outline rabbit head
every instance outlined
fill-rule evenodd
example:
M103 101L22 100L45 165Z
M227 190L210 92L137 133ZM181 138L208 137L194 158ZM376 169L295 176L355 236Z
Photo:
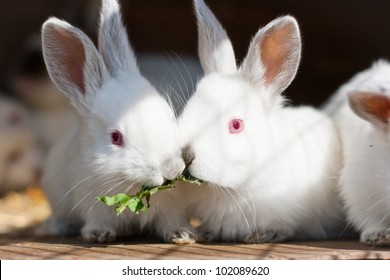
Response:
M151 185L158 185L163 183L165 179L173 179L185 168L180 152L177 124L174 112L168 103L144 77L140 74L133 51L129 43L126 31L121 19L120 7L116 0L103 0L101 13L98 44L98 50L91 40L80 30L54 17L45 22L42 29L43 51L45 61L51 79L68 98L80 116L79 139L86 165L92 166L97 173L110 175L121 176L126 180Z
M251 42L248 52L241 66L237 68L232 45L224 29L202 0L195 0L195 6L198 24L199 40L199 56L205 75L198 83L196 91L188 103L179 119L179 124L183 142L183 156L189 171L192 175L210 183L232 188L238 188L243 185L250 184L255 171L269 160L272 155L272 128L269 121L284 103L281 94L291 82L295 76L299 65L301 50L300 34L296 20L289 16L280 17L259 30Z

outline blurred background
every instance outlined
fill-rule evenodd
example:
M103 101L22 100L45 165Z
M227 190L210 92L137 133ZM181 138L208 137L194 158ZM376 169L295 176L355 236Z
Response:
M28 1L16 0L10 1L0 0L0 165L0 193L21 189L36 182L39 178L45 156L50 148L67 130L75 121L73 112L63 95L57 91L47 76L40 49L40 29L43 22L51 15L64 19L83 30L96 41L97 23L101 0L34 0ZM205 0L227 31L233 43L238 61L242 60L246 53L250 39L259 28L278 16L288 14L295 16L300 24L303 41L303 58L298 75L286 93L294 104L320 105L343 83L356 73L368 67L378 58L390 58L390 0L329 0L325 1L289 0ZM197 59L197 40L196 25L191 0L121 0L122 10L131 42L139 59L141 70L162 91L182 90L191 93L202 72ZM10 208L3 203L0 208Z
M303 38L303 58L298 76L287 92L289 97L296 103L319 104L342 83L358 71L368 67L376 58L390 58L390 0L369 1L365 0L330 0L324 1L290 0L208 0L207 2L226 29L233 42L238 61L242 59L246 52L249 41L258 28L278 16L288 14L295 16L299 21ZM0 45L0 90L10 91L9 75L18 70L38 75L45 71L43 65L37 61L38 57L30 56L28 52L36 43L34 39L38 38L41 25L50 16L60 17L85 30L94 39L100 0L34 0L28 1L15 0L0 2L0 31L2 39ZM137 54L152 53L167 55L172 57L185 55L196 56L197 46L196 26L190 0L121 0L122 8L130 38Z

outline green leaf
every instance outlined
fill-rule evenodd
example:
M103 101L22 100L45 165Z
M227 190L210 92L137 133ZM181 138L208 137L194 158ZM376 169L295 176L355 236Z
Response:
M157 186L152 187L143 185L138 193L134 195L129 195L122 193L112 196L99 196L95 198L109 206L115 206L115 212L119 215L128 208L131 211L138 214L140 212L146 212L150 206L150 202L151 196L159 191L175 188L175 181L179 180L194 184L201 185L203 181L192 176L188 171L189 170L184 170L183 173L176 178L172 180L167 180L163 185ZM146 206L143 201L145 198Z
M123 205L117 205L119 206L115 207L115 211L117 215L120 215L127 207Z
M117 202L116 196L111 197L109 196L100 196L96 197L96 199L101 201L107 205L109 206L113 206L118 203Z
M118 203L122 204L127 202L128 201L133 197L126 194L122 193L121 193L119 194L118 194L114 197L116 197L117 204Z
M194 184L200 185L204 182L203 181L191 175L187 169L185 169L182 173L182 174L177 177L176 180L179 180Z
M138 197L134 197L134 199L129 205L128 203L128 208L133 212L139 214L140 211L145 212L147 212L147 209L144 204L142 200Z
M131 211L136 213L137 212L142 208L144 207L144 205L142 201L139 197L135 196L127 206Z

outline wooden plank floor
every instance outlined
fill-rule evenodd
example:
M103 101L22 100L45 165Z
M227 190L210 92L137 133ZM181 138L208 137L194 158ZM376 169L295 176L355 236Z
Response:
M390 259L390 248L373 248L361 244L357 241L345 241L303 242L269 244L204 244L182 245L162 244L152 240L121 239L111 244L87 244L76 238L33 238L26 229L44 220L50 213L48 205L39 188L29 188L25 192L11 193L0 199L0 259L109 259L236 259L373 259Z
M182 245L162 244L146 240L120 240L112 244L87 244L76 239L70 239L55 238L47 239L25 238L2 235L0 239L0 259L75 259L149 259L153 260L166 259L299 259L303 260L318 259L390 259L390 248L372 248L354 241L297 242L292 243L262 244L202 244Z

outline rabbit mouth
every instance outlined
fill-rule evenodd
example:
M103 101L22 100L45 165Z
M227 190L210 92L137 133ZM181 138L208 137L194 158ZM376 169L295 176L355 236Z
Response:
M143 186L150 187L160 186L164 184L167 180L160 176L156 176L156 177L150 179L143 182L142 183Z
M176 179L200 185L203 183L207 183L205 181L192 175L188 169L189 168L185 168L181 174Z

